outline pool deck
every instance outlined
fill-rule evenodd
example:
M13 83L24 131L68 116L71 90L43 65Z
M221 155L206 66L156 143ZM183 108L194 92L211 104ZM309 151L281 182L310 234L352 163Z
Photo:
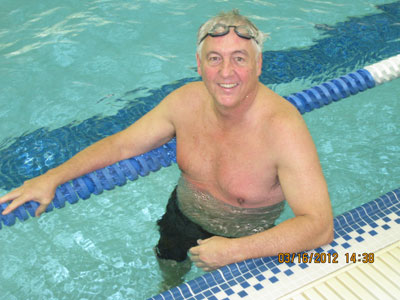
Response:
M253 259L226 266L220 269L202 276L151 298L155 300L180 299L188 299L192 300L207 299L217 300L248 299L331 299L330 295L336 295L338 299L396 299L394 295L399 295L400 285L400 266L400 189L396 189L376 199L336 217L334 221L335 231L334 241L328 245L300 254ZM351 289L343 282L353 282ZM369 298L362 297L363 293L368 294ZM334 291L341 291L341 294Z
M341 299L360 299L364 300L375 299L398 299L400 292L400 241L395 243L378 251L372 256L365 256L366 261L373 259L373 263L362 263L362 257L360 263L354 263L346 266L318 280L307 285L281 298L281 300L330 299L330 300Z

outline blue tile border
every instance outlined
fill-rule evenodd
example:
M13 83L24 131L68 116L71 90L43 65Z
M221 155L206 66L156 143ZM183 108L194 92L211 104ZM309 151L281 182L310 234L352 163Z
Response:
M235 299L243 299L247 297L251 290L256 291L262 291L268 285L277 283L281 281L281 277L291 277L296 271L293 267L298 266L300 271L307 269L309 265L304 263L300 264L292 263L278 263L278 256L253 259L225 266L218 270L206 274L154 297L148 300L171 299L177 300L186 299L230 299L229 297L236 295ZM394 224L400 224L400 188L387 193L376 199L366 203L334 218L334 228L335 236L333 241L328 245L314 249L317 254L323 252L333 254L350 248L355 245L363 242L367 239L378 235L381 229L385 231L390 230ZM216 293L219 293L224 298L217 298Z

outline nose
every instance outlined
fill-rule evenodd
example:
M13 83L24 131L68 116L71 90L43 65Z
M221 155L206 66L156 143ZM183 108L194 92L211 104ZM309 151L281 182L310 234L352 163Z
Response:
M224 60L222 64L221 65L220 73L223 78L228 77L232 75L233 71L233 66L230 60Z

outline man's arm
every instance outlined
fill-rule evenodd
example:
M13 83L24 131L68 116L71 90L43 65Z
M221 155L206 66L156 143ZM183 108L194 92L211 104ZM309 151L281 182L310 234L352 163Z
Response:
M315 248L333 241L333 219L327 186L322 172L315 146L303 120L300 115L294 117L294 122L292 117L280 119L273 125L276 132L274 148L276 155L275 160L280 183L286 199L296 217L285 221L270 229L250 236L234 239L229 239L218 237L214 237L199 242L199 246L190 249L192 260L206 271L214 269L230 263L236 262L251 258L271 256L289 252L294 253Z
M129 127L122 131L99 141L80 152L66 162L40 176L27 181L18 188L0 198L0 203L12 201L8 207L3 211L3 215L9 213L19 206L28 201L33 200L41 204L36 211L36 216L40 216L45 210L54 197L57 186L72 179L127 158L144 153L169 141L175 134L175 130L170 106L176 96L172 93L163 100L160 104Z

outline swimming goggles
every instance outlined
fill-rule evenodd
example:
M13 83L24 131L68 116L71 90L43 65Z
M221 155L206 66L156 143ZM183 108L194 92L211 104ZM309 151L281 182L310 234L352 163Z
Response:
M234 28L234 32L240 37L246 39L253 39L258 43L256 39L255 38L254 30L249 27L250 26L244 25L226 25L221 23L217 23L216 25L212 27L210 31L200 39L199 44L208 36L214 37L218 37L223 36L229 33L230 29L230 28Z

